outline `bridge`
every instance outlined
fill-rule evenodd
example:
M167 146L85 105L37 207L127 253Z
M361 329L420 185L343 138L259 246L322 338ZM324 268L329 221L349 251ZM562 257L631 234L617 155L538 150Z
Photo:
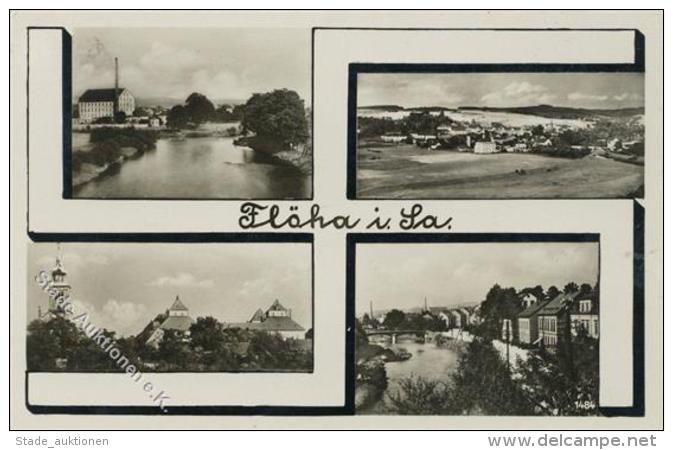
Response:
M392 342L395 345L398 335L414 335L418 337L422 337L427 340L426 334L431 333L421 329L402 330L378 329L369 329L364 331L368 337L376 335L384 335L391 336Z

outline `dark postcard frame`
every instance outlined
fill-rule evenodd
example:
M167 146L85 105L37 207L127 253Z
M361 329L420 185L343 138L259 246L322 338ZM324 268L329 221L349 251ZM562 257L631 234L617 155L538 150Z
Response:
M349 311L348 330L355 329L356 244L384 244L392 245L402 243L509 243L547 243L596 242L599 246L599 282L601 277L600 270L600 235L595 233L455 233L447 234L425 233L353 233L347 235L347 303ZM625 416L630 417L643 417L645 412L644 405L644 282L644 208L634 201L634 229L633 344L633 406L621 407L598 407L599 413L607 417ZM354 372L355 352L354 332L351 334L347 349L347 354ZM354 398L354 388L355 374L353 371L349 387Z
M407 200L425 201L430 200L511 200L528 199L532 200L557 199L586 200L628 198L633 197L586 197L582 198L564 197L529 197L494 199L486 197L470 198L435 197L431 198L404 198L376 197L358 198L357 191L357 96L358 75L372 73L421 73L440 74L463 73L606 73L645 73L645 35L636 29L523 29L488 29L492 31L587 31L600 32L632 31L634 35L634 63L614 64L523 63L509 64L473 63L469 64L451 63L377 63L353 62L349 64L348 73L347 140L347 199L364 201ZM457 29L437 29L357 28L329 28L342 30L409 31L454 31ZM468 29L478 31L487 29Z
M315 334L315 250L313 234L307 233L113 233L36 233L28 232L29 239L37 243L70 242L111 243L191 243L195 244L210 243L216 244L229 243L307 243L311 245L311 325ZM75 405L71 406L35 405L29 403L29 377L31 373L92 373L90 372L55 372L45 371L33 372L25 370L25 405L28 410L36 414L112 414L171 415L344 415L353 409L349 402L351 398L346 387L345 404L342 406L239 406L235 405L179 406L168 405L162 410L157 406L101 406ZM148 374L161 373L286 373L277 371L259 372L226 371L220 372L169 371L147 372ZM315 365L315 338L312 343L313 359L310 372L296 372L299 373L314 373ZM346 358L346 373L352 370L350 360ZM117 373L107 371L98 373Z
M305 198L248 198L226 197L211 198L199 197L126 197L82 198L73 196L72 173L72 37L66 27L60 26L33 26L27 28L27 74L30 70L29 58L30 48L30 31L43 29L56 30L61 30L62 38L62 117L62 177L63 181L62 196L63 200L98 200L102 201L113 200L148 201L265 201L292 202L303 201L312 201L315 197L315 159L314 136L314 85L313 81L314 63L313 53L311 47L310 78L310 86L311 98L309 103L311 108L311 190L310 195ZM27 139L30 135L30 124L27 119ZM306 33L313 32L307 28ZM29 93L27 88L27 100L29 97ZM31 171L28 171L28 179Z

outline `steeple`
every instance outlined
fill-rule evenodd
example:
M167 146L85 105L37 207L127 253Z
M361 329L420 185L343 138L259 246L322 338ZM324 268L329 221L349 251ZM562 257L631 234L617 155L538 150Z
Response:
M176 297L171 307L168 309L167 314L169 316L187 316L189 311L187 307L183 304L178 295Z
M118 102L119 104L118 96L119 98L118 88L119 82L118 77L119 79L118 72L118 58L116 57L114 58L115 68L114 94L113 113L113 118L118 113L119 107Z
M49 295L48 310L48 314L53 317L55 315L63 315L64 312L62 308L63 300L69 297L71 287L66 279L67 273L64 267L61 251L60 243L58 243L55 264L51 271L51 291L54 293Z

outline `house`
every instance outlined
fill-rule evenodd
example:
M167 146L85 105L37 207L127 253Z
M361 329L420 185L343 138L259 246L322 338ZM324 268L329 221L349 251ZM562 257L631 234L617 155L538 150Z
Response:
M284 339L304 339L305 332L306 330L292 319L292 314L291 310L286 308L276 299L270 307L265 311L258 309L247 322L239 323L231 323L227 324L227 328L239 328L247 330L260 331L279 334Z
M524 309L529 307L537 303L538 303L538 299L535 295L530 292L526 292L525 294L520 295L521 304Z
M470 315L468 319L470 324L474 325L478 325L482 322L482 318L480 317L481 303L476 306L470 309Z
M617 138L613 138L607 142L607 146L609 150L613 151L618 152L622 150L622 142L621 140Z
M584 329L588 336L593 338L598 339L599 335L599 306L598 299L592 294L585 294L577 297L570 314L571 325L571 329L573 336L577 336L580 329Z
M450 328L461 328L465 327L467 317L458 309L453 309L449 311Z
M406 138L406 136L398 133L386 133L380 137L383 142L395 143L399 143L403 142Z
M166 312L166 317L161 324L156 327L147 340L145 344L152 346L157 347L162 340L166 331L171 330L175 332L184 339L188 339L190 334L190 328L194 320L190 317L188 308L184 305L177 295L171 307Z
M474 146L474 154L489 154L496 153L497 151L496 143L488 141L483 141L479 142L476 142Z
M124 112L128 118L132 115L135 109L135 99L128 89L122 88L108 88L104 89L90 89L85 91L78 99L78 110L80 123L89 123L101 118L113 118L115 111L115 100L117 104L117 111Z
M528 146L524 143L516 143L513 148L513 151L519 153L524 153L529 152L529 150Z
M441 125L436 128L436 132L437 138L446 138L450 137L454 134L453 131L452 127L448 125Z
M521 338L520 333L521 333L520 326L522 322L519 319L519 314L514 314L509 317L503 318L501 325L501 339L506 342L520 341ZM533 294L528 292L519 295L520 303L520 308L524 310L538 303L537 297ZM524 326L528 326L527 322ZM528 336L524 337L528 339Z
M562 293L550 301L538 311L538 332L541 343L545 346L554 347L563 339L564 333L564 329L566 325L567 309L571 307L574 300L579 293L575 292L569 293Z
M525 306L524 310L518 314L517 318L518 322L518 341L524 344L535 344L539 337L538 328L538 312L548 303L545 301L538 301L536 297L531 294L526 294L534 298L533 302L522 299Z

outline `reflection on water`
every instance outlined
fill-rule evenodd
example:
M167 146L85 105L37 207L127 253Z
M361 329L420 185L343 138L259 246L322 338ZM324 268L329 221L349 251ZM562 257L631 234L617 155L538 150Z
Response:
M358 413L373 414L384 412L389 404L389 395L395 395L398 391L399 387L398 383L403 379L412 375L435 380L448 381L449 377L457 368L459 354L452 348L437 347L434 343L419 344L412 341L407 342L401 341L397 344L384 346L397 350L402 348L413 355L410 359L403 361L386 363L385 366L388 379L388 386L380 401Z
M183 139L159 139L155 149L147 152L139 158L126 161L103 176L75 189L74 196L80 198L206 198L259 199L310 198L311 178L292 167L276 165L270 157L250 149L233 145L233 138L221 137L204 137Z

